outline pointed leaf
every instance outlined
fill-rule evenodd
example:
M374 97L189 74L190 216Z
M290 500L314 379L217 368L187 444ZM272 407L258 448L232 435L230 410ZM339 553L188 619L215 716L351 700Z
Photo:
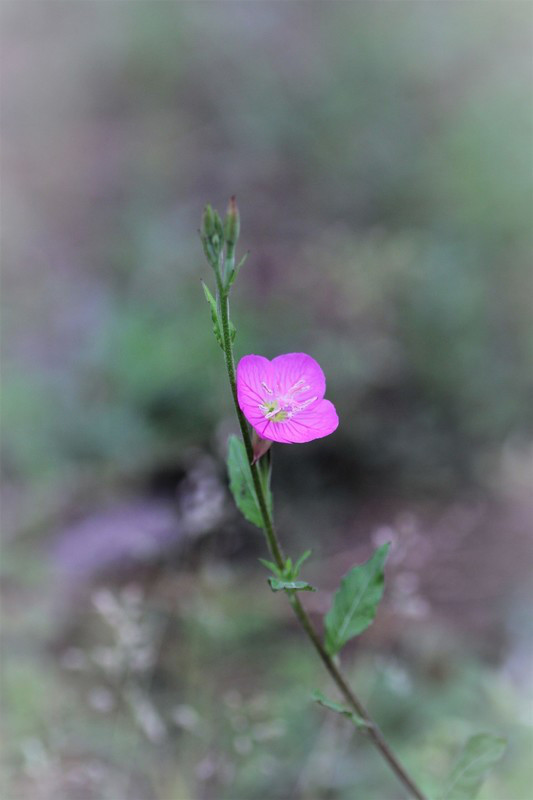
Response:
M263 527L262 517L256 495L246 451L242 440L233 435L229 437L227 462L230 480L230 488L237 506L245 518L253 524L261 528Z
M489 734L481 733L469 738L449 776L442 800L472 800L477 794L486 776L502 756L506 748L506 741L502 738Z
M342 705L328 699L322 692L315 688L312 695L313 699L319 704L328 709L336 712L351 720L357 727L364 728L368 728L368 723L353 711Z
M261 458L257 464L257 468L263 493L269 514L272 515L273 509L273 502L271 488L270 489L271 481L272 464L270 454L265 458Z
M206 284L202 281L203 290L207 301L210 307L212 322L213 320L213 331L217 341L221 348L223 349L223 341L220 323L219 320L216 301Z
M227 286L230 288L238 275L241 268L246 261L249 255L249 252L246 252L237 265L229 274Z
M273 592L288 590L291 591L316 591L316 589L308 583L304 581L291 581L270 577L267 579Z
M294 566L293 573L293 577L297 577L304 562L308 559L311 554L312 550L307 550L302 554L296 562Z
M260 563L264 566L271 571L278 577L283 577L279 569L276 564L263 558L259 558Z
M355 567L345 575L333 599L333 604L325 619L326 638L325 643L327 652L331 655L336 654L346 643L350 639L364 631L373 621L384 590L384 565L390 545L387 543L377 549L369 560L363 564Z
M273 442L261 439L254 431L252 438L252 444L254 452L254 463L256 463L260 479L266 495L270 497L270 490L272 467L272 462L270 448ZM262 457L266 455L266 458Z
M235 279L239 273L242 266L247 259L250 253L245 253L235 268L230 273L228 280L228 289L233 283Z

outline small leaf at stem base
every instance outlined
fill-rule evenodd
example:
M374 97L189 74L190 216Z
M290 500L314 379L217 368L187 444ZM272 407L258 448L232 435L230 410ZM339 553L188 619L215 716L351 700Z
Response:
M328 699L322 692L315 688L312 695L313 699L319 704L326 708L342 715L351 720L357 728L365 729L370 727L368 723L360 717L357 713L342 705Z
M304 581L291 581L283 579L278 579L270 576L267 580L273 592L284 591L316 591L316 589L308 583Z
M276 564L263 558L259 558L260 563L268 569L272 571L274 575L281 578L283 576Z

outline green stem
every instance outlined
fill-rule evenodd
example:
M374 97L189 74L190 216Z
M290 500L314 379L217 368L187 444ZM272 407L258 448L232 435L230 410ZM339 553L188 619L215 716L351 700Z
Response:
M329 674L346 701L365 723L368 736L410 795L418 800L428 800L410 777L390 748L380 730L363 705L353 692L336 663L325 649L318 633L296 593L287 592L288 599L299 622L317 652ZM231 391L248 460L269 549L275 562L280 569L284 568L285 560L265 498L257 464L253 462L253 448L249 429L246 420L238 402L234 357L229 324L229 308L228 291L224 288L219 272L216 272L217 288L220 300L220 310L225 360Z
M248 459L251 469L252 478L259 506L270 551L278 567L282 569L285 563L285 558L280 544L276 535L266 502L257 464L253 463L253 447L246 420L238 402L234 358L229 325L229 303L227 293L218 274L216 274L217 288L220 300L220 310L225 361L232 395Z

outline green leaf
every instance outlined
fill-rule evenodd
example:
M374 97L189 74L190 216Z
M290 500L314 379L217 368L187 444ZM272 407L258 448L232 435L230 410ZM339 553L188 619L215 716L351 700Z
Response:
M295 564L293 571L293 577L297 577L304 562L308 559L311 554L312 550L306 550L300 557Z
M336 654L348 640L363 632L373 621L384 590L384 564L389 550L390 542L377 549L369 560L363 564L355 567L345 575L334 597L332 606L325 618L326 639L325 644L327 652L331 655Z
M230 480L230 488L237 506L245 518L253 524L261 528L264 526L255 490L245 447L242 440L233 435L229 437L227 462Z
M286 590L293 591L316 591L316 589L308 583L304 581L292 581L270 577L269 576L268 581L273 592Z
M271 482L272 462L270 452L266 452L266 457L260 458L258 462L256 462L264 494L268 502L268 508L270 513L272 513L272 501L270 487Z
M280 570L276 564L263 558L259 558L260 563L264 566L271 571L278 577L282 577Z
M249 256L249 252L246 252L237 265L231 272L228 278L227 287L230 288L238 275L241 268L244 264Z
M231 343L233 343L236 337L236 329L232 321L230 319L229 322L229 331L230 335Z
M276 589L271 585L274 591L279 591L283 589L287 589L313 591L317 591L306 582L294 580L298 577L301 564L309 557L311 551L306 551L298 560L294 566L290 557L287 558L282 569L274 563L259 557L259 561L268 569L281 581L276 581ZM278 585L282 583L285 585Z
M445 790L442 796L442 800L472 800L477 794L487 774L501 758L506 748L506 741L502 738L489 734L482 733L470 737L467 741L449 776Z
M319 690L315 689L312 695L313 699L319 704L328 709L336 712L351 720L358 728L369 728L368 723L353 711L340 704L330 700Z
M221 328L218 313L216 301L206 284L202 281L203 290L207 301L210 307L212 322L213 320L213 331L217 341L221 348L224 349Z

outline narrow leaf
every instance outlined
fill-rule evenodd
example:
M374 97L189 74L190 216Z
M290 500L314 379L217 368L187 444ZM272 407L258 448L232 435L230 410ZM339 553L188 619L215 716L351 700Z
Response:
M243 515L248 521L261 528L263 527L262 517L257 499L245 448L242 440L233 435L229 437L227 462L230 481L230 488L237 506Z
M273 502L271 488L270 489L271 481L271 475L272 467L271 456L269 455L265 458L261 458L257 465L260 480L264 498L265 498L267 509L271 516L273 512Z
M276 564L263 558L259 558L260 563L268 569L273 572L273 574L279 577L282 577L282 574Z
M249 252L246 252L237 265L231 272L228 278L228 282L227 286L230 288L238 275L241 268L249 256Z
M202 281L203 290L207 301L210 307L212 322L213 320L213 331L217 341L221 348L223 349L223 341L220 323L219 320L216 301L206 284Z
M252 443L254 450L254 457L263 489L269 503L271 499L270 487L271 481L272 463L271 454L268 450L272 443L267 440L260 439L255 432L252 438ZM266 448L262 453L260 452L264 446ZM270 512L272 511L270 504L268 507ZM261 456L266 455L266 458Z
M292 581L268 577L268 581L273 592L284 591L282 590L297 591L316 591L316 589L308 583L304 581Z
M351 720L358 728L367 728L369 724L353 711L342 705L328 699L322 692L317 689L313 691L312 697L317 703L326 708L342 715Z
M387 543L377 549L369 560L363 564L355 567L345 575L334 597L332 606L325 618L326 639L325 644L327 652L331 655L336 654L344 645L347 641L361 633L373 622L384 588L384 564L391 544Z
M442 800L472 800L477 794L488 773L501 758L506 748L506 741L502 738L489 734L481 734L470 737L467 741L449 776Z
M311 554L311 550L307 550L302 554L296 562L293 571L293 577L297 577L304 562L308 559Z

